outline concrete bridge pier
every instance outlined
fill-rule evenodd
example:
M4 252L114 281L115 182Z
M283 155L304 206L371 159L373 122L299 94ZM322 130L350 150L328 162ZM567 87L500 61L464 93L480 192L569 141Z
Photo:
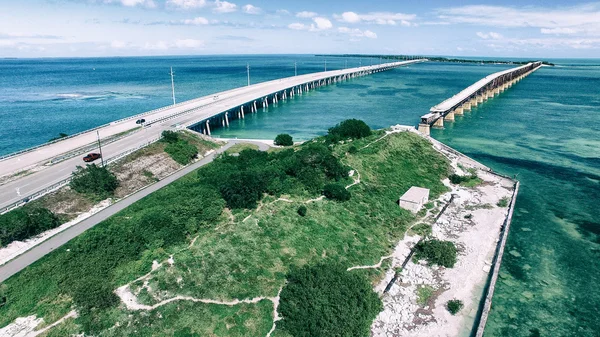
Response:
M464 114L463 110L464 111L462 106L457 108L452 112L456 115L460 115L460 116L464 115Z
M242 105L240 109L241 118L244 119L245 117L244 112L244 108Z
M211 134L209 122L209 120L206 120L206 129L207 135L209 135L210 137Z
M453 111L448 113L444 116L443 120L448 121L455 121L455 115ZM436 124L433 125L437 126L437 122L436 120ZM442 120L442 118L441 118L437 121ZM443 121L441 126L443 127Z
M470 111L471 109L471 101L467 101L469 102L466 102L462 105L463 111Z
M477 99L477 104L485 102L484 101L483 97L482 95L478 95L476 99Z
M225 112L224 117L225 115L225 124L228 128L229 126L228 112Z
M425 135L429 136L430 134L430 125L421 123L418 126L418 131Z
M443 128L444 126L444 118L441 117L439 118L434 122L433 126L436 127ZM453 116L452 117L453 119Z

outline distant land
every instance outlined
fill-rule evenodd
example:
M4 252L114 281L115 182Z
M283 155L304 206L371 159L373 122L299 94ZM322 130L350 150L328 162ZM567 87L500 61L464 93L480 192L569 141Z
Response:
M434 57L418 56L421 57L426 58L431 61L440 62L467 63L497 64L507 64L522 65L527 64L533 62L539 61L540 60L522 61L492 60L463 59L441 57ZM352 57L379 58L393 60L404 60L413 59L417 56L411 55L373 55L351 54L317 54L314 56L321 57ZM542 61L543 65L554 66L554 64L546 61Z

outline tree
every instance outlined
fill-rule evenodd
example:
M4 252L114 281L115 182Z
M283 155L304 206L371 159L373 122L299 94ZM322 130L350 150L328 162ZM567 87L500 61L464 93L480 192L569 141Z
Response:
M280 134L278 135L277 135L274 141L274 144L280 146L292 146L293 144L293 137L288 134Z
M167 130L163 131L161 135L162 137L162 141L166 142L167 143L175 143L179 141L179 135L178 133L173 131L172 131Z
M326 198L333 200L342 201L346 201L350 199L351 195L349 191L343 186L338 184L328 184L324 186L323 190L323 194L324 194Z
M328 140L331 142L335 142L349 138L354 139L358 139L366 137L371 135L371 130L369 126L364 122L360 120L354 119L348 119L340 123L333 127L328 130Z
M298 214L303 217L307 214L307 210L306 206L303 205L299 207L297 211Z
M118 180L114 174L109 171L107 167L99 167L94 164L92 164L85 167L77 166L77 169L74 173L70 185L75 191L85 194L90 194L102 199L112 195L119 184Z
M198 150L195 146L190 144L186 141L182 140L179 140L175 142L170 142L165 148L165 152L169 154L170 157L178 163L182 165L186 165L190 163L192 159L198 155Z
M457 260L457 249L453 242L447 241L443 241L435 239L430 239L432 240L420 241L415 247L415 259L418 260L425 259L431 264L435 264L449 268L453 267Z
M295 337L324 336L369 336L371 322L383 308L381 301L378 296L372 289L370 282L363 274L347 271L345 266L336 263L332 264L323 263L315 266L306 266L301 268L293 267L287 277L287 283L281 292L279 311L284 319L279 323L283 329Z
M58 227L61 223L57 216L47 209L38 207L31 207L28 205L9 212L0 216L0 246L5 246L14 241L22 241L44 232L44 231Z

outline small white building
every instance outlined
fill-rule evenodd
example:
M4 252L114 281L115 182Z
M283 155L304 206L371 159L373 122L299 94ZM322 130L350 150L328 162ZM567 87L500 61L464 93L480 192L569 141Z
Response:
M414 213L416 213L422 208L424 204L428 202L429 194L429 189L418 187L413 186L405 193L401 197L399 203L400 207L408 210Z

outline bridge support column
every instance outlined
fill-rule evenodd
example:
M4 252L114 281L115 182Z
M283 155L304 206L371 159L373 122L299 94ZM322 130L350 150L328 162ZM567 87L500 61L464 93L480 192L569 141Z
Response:
M418 131L424 134L425 135L429 136L430 134L430 125L421 123L418 127Z
M455 121L455 117L454 112L450 112L444 116L444 120L447 121ZM443 121L441 126L443 127ZM438 119L438 120L442 120L440 119L442 118ZM436 123L437 125L437 120Z
M444 126L444 118L441 117L439 118L435 121L433 125L434 127L438 127L443 128Z
M494 94L497 95L501 94L500 93L500 88L498 87L497 86L494 90Z
M463 109L463 107L462 106L457 108L452 112L456 115L462 115L464 114Z
M244 113L244 109L242 105L240 109L241 117L243 120L245 117Z
M483 103L484 101L483 97L482 95L478 95L477 97L477 101L478 105L479 103Z
M228 128L229 126L228 112L226 112L225 115L225 124Z
M470 111L471 109L471 101L469 101L467 102L462 105L463 111Z
M209 120L206 120L206 130L208 135L210 136L211 134L209 122Z

